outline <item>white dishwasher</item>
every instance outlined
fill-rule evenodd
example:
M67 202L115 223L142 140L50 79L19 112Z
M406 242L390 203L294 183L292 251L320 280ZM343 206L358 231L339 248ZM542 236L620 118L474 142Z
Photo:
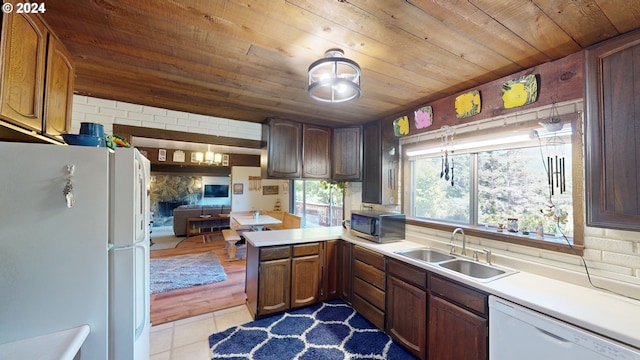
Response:
M640 350L618 343L614 341L516 304L494 296L489 296L489 360L496 360L587 360L640 360Z

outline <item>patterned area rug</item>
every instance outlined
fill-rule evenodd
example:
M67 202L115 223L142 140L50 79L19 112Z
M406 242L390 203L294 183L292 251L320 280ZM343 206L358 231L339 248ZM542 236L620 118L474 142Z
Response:
M212 251L204 253L181 255L162 258L152 258L150 264L150 289L152 294L160 293L172 290L213 283L227 280L227 276L216 254Z
M210 336L209 341L213 359L258 359L262 360L273 359L281 360L298 359L302 360L331 359L414 359L416 358L364 318L351 307L340 300L318 304L247 323Z

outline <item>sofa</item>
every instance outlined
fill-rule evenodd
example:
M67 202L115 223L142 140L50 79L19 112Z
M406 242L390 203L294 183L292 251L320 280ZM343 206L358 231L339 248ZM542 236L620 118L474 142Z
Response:
M208 215L215 217L221 214L230 214L230 207L222 205L183 205L173 209L173 230L175 236L186 236L187 232L186 225L187 218L196 218L202 215ZM224 228L229 226L228 219L220 220L219 227Z

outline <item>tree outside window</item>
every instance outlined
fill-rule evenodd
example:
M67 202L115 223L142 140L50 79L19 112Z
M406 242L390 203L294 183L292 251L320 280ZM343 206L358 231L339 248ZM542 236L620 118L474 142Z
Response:
M419 218L472 225L497 230L500 224L506 226L509 218L518 218L518 236L536 237L536 228L542 224L545 241L567 242L562 234L567 236L570 243L573 232L573 207L571 163L571 143L551 149L540 146L488 151L457 155L451 155L447 158L453 167L448 180L442 175L444 159L440 156L430 158L416 159L411 162L412 170L412 216ZM555 151L565 159L564 167L565 191L561 192L556 186L561 174L551 174L554 178L554 190L552 196L547 169L549 151Z

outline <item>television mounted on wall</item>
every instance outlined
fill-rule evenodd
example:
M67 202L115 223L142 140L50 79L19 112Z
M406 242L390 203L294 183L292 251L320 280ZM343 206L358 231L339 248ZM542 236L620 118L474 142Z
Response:
M229 185L204 185L204 197L228 197L229 195Z

